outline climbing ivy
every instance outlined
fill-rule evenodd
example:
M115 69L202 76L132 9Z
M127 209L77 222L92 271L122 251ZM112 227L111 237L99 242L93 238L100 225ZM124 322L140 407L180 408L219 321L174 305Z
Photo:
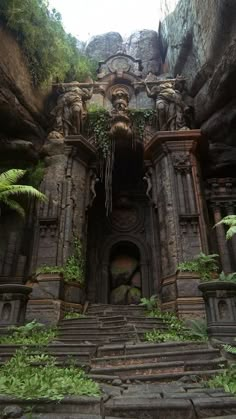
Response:
M128 111L128 115L130 118L132 122L133 128L135 132L139 139L142 139L144 134L144 130L146 125L153 125L154 122L155 112L153 109L129 109Z
M102 107L101 107L95 105L91 105L88 110L89 120L89 128L95 135L98 148L104 158L108 157L111 149L111 142L109 133L111 125L111 117L108 111Z

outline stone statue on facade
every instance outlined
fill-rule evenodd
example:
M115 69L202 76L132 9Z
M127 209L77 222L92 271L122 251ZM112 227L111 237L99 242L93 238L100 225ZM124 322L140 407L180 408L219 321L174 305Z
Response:
M150 166L149 168L146 172L144 177L143 178L143 179L146 183L147 184L146 195L148 199L152 202L152 169Z
M90 191L89 206L92 207L94 201L97 195L96 192L96 185L100 180L95 171L93 170L91 170L90 173Z
M81 87L81 84L77 82L61 84L59 90L60 94L57 100L57 104L51 113L54 118L54 131L58 132L65 137L68 135L77 135L81 133L83 128L83 121L86 115L86 101L92 97L93 91L93 82L91 81L87 83L82 83L82 85L87 87Z
M111 99L112 104L113 108L111 112L112 122L110 133L113 137L120 136L130 137L132 134L130 117L129 119L127 112L129 101L129 94L128 89L124 86L119 86L118 84L112 92Z
M186 80L180 76L177 76L176 79L158 79L154 74L149 73L145 81L146 88L148 96L154 98L156 102L156 107L158 126L158 130L162 131L187 130L188 129L185 117L185 114L188 108L183 101L181 92L183 84Z

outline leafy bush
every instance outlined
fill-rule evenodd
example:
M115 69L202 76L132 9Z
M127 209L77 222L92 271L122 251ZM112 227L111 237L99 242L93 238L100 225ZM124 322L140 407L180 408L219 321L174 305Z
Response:
M48 345L52 341L56 339L57 335L57 330L54 328L47 328L43 325L33 320L33 321L23 326L17 327L12 327L8 330L13 333L10 335L0 337L0 344L10 344L17 345L15 344L32 345L38 345L36 346L44 345Z
M150 311L158 307L158 299L157 295L152 295L150 298L150 299L144 297L140 299L141 303L139 305L143 306L149 311Z
M22 47L28 60L29 68L35 85L50 81L57 78L61 81L83 80L89 75L95 76L95 62L90 59L78 51L75 38L65 32L62 23L61 16L55 9L48 11L48 2L45 0L1 0L0 14L0 18L13 33Z
M64 368L57 367L55 358L48 355L44 358L45 364L40 366L32 365L32 361L34 362L41 359L32 358L28 352L24 350L19 350L0 370L0 393L26 400L35 399L43 399L60 400L69 395L99 396L100 392L98 384L87 377L84 371L72 365L68 367Z
M203 281L208 281L212 279L212 273L217 272L218 270L218 264L215 259L219 257L219 255L215 254L205 255L205 254L201 252L198 256L196 256L193 260L184 262L179 264L177 268L181 271L196 272L200 277L202 282Z
M65 282L75 282L82 285L84 284L84 268L85 264L82 253L82 247L81 243L78 239L74 239L74 254L68 258L68 259L64 267L56 266L50 266L44 265L36 269L36 274L45 273L62 273L64 278Z
M219 276L218 280L221 281L223 281L236 282L236 272L232 273L226 274L222 271Z
M232 238L235 233L236 235L236 215L229 215L225 217L222 220L216 224L215 227L222 224L226 225L228 228L226 235L226 238L227 240Z
M64 319L66 320L75 319L86 318L86 315L81 313L73 312L66 312L64 315Z
M167 330L158 330L154 329L151 331L145 333L144 338L146 341L154 343L154 342L181 341L203 341L207 339L207 334L206 323L200 325L201 321L199 320L191 320L186 323L178 319L175 314L168 312L162 312L158 309L154 309L148 313L148 317L162 319L164 323L167 327Z
M236 364L231 364L230 367L215 376L207 382L207 386L211 388L224 388L225 391L231 393L236 394Z

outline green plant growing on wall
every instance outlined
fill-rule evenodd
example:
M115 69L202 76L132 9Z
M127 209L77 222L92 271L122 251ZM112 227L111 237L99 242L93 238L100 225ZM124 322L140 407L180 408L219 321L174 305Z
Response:
M26 170L16 169L12 169L7 171L0 174L0 203L2 203L18 213L20 216L25 217L25 211L23 207L15 200L15 197L25 196L25 195L31 198L35 198L41 201L45 201L47 200L46 196L33 187L34 186L17 184L18 181L26 174Z
M223 281L236 282L236 272L232 273L226 274L222 271L219 276L218 279L219 281Z
M228 227L228 229L226 233L226 239L228 240L232 238L235 233L236 235L236 215L229 215L225 217L219 222L213 227L215 227L219 225L223 224Z
M128 109L128 115L130 118L132 122L133 128L137 136L141 139L143 138L145 126L148 125L153 125L154 119L156 113L155 110L151 109Z
M190 272L196 272L200 277L201 281L208 281L212 279L212 274L217 272L218 270L218 262L215 260L220 256L216 254L205 255L202 251L199 255L198 255L192 260L180 263L177 268L179 270L183 272L187 271Z
M157 295L153 295L149 298L144 298L146 297L141 298L139 306L140 305L144 307L149 311L151 311L158 308L158 297Z
M95 136L98 148L101 152L103 157L106 158L111 151L111 140L109 134L110 129L111 125L111 117L109 113L106 109L102 107L97 105L91 104L88 109L88 116L89 130L93 132Z
M85 263L83 255L82 246L80 240L75 238L73 244L74 248L74 252L67 260L64 266L50 266L44 265L36 269L36 274L63 274L64 280L66 282L75 282L82 285L84 284L85 267Z
M65 312L64 316L64 320L79 319L87 318L86 317L86 315L81 313L74 312L70 311L72 312Z

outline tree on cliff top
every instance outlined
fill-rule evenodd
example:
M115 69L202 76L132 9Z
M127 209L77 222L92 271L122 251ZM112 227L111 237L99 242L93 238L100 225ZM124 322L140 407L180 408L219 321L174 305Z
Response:
M0 19L12 32L22 47L26 55L34 84L38 85L49 82L56 78L61 81L83 80L89 75L94 76L96 68L96 63L78 51L76 44L76 39L65 32L62 24L61 15L54 9L49 12L47 0L1 0L0 5Z

